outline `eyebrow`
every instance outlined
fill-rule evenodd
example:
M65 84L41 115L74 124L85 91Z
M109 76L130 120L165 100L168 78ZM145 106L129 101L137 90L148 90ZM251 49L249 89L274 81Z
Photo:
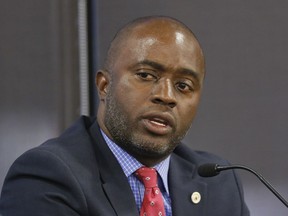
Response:
M137 64L140 65L147 65L152 67L160 71L164 71L165 70L165 66L159 63L149 60L145 60L141 61Z
M154 61L149 60L145 59L147 60L140 61L137 65L147 65L152 67L156 69L156 70L163 71L167 70L167 68L163 65ZM179 73L194 77L197 81L201 81L200 80L199 72L198 74L196 71L186 68L181 68L176 70L178 71L176 72L180 72Z

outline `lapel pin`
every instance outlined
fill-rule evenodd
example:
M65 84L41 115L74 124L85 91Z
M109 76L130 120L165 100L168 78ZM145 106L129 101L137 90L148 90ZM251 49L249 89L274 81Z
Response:
M201 196L199 192L193 192L191 196L191 200L194 204L198 204L201 200Z

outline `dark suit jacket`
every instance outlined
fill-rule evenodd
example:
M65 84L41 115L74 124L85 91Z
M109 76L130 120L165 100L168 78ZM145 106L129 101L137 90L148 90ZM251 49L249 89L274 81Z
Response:
M134 216L139 215L128 181L116 159L105 143L95 119L83 117L59 137L48 141L42 145L25 153L15 161L7 175L3 188L0 203L0 215L5 216L37 216L80 216ZM226 171L215 177L203 178L198 175L196 170L198 165L209 162L224 164L228 163L213 155L202 152L195 152L182 144L172 153L169 174L169 185L172 203L173 216L245 216L249 214L243 199L242 189L238 179L233 171ZM202 201L195 205L191 200L192 192L200 192Z

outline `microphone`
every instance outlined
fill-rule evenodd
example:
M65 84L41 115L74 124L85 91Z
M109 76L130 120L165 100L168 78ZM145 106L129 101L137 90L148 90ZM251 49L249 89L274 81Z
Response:
M204 164L198 167L198 174L202 177L212 177L218 175L221 171L233 169L240 169L248 171L252 173L269 189L288 209L288 203L276 190L263 176L259 174L254 170L246 166L240 165L236 165L224 166L212 163L206 163L208 164Z

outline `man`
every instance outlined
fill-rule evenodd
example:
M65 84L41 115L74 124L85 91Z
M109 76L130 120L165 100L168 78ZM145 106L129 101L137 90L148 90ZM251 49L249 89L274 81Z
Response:
M48 141L42 145L23 154L12 166L5 180L0 203L0 212L3 216L30 215L71 215L108 216L112 215L131 216L141 215L208 216L245 216L249 214L243 198L242 188L234 172L229 171L212 178L202 178L197 173L197 166L206 163L228 164L225 160L204 152L196 152L181 143L194 118L200 97L205 73L203 53L193 33L183 24L169 17L144 17L131 22L118 32L109 49L104 69L97 72L96 83L99 95L99 107L96 119L84 117L59 137ZM157 171L158 184L150 190L139 176L141 169ZM152 190L155 200L150 201L147 194ZM153 209L158 208L164 210L157 210L158 213L153 213ZM148 208L145 203L148 198Z

